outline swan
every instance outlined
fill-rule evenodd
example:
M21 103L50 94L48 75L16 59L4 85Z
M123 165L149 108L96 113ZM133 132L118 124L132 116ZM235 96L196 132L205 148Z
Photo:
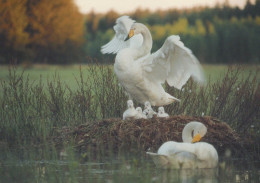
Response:
M137 117L138 113L134 107L133 101L131 100L129 100L127 101L127 105L128 109L123 113L123 120L128 120L137 119Z
M153 160L157 167L163 168L182 169L207 168L215 168L218 163L218 154L215 148L211 144L203 142L197 142L206 134L207 130L205 125L199 122L192 121L185 126L182 132L182 136L183 142L179 142L169 141L161 145L157 152L158 153L147 152L147 154L151 156Z
M147 116L142 112L142 108L141 107L137 107L136 110L138 114L137 115L137 119L147 119Z
M127 16L122 16L117 19L114 28L116 34L111 41L101 47L101 51L103 54L107 54L111 53L116 54L114 66L114 71L121 85L128 94L130 99L134 99L142 104L148 100L152 106L164 106L180 100L167 93L164 89L162 85L165 81L170 85L180 90L190 77L202 84L205 82L205 79L203 71L199 62L189 49L180 41L180 37L175 35L168 37L161 48L156 52L151 54L152 42L152 37L150 32L144 24L138 23Z
M165 114L164 106L163 108L162 106L158 108L158 110L157 117L162 118L168 118L169 116L166 112Z
M157 114L152 108L150 102L148 101L147 100L144 104L144 109L143 113L146 115L148 115L148 112L153 115L153 114Z
M147 119L149 119L154 118L152 117L158 113L154 112L152 108L148 108L147 110L146 108L146 113L145 113L147 117Z

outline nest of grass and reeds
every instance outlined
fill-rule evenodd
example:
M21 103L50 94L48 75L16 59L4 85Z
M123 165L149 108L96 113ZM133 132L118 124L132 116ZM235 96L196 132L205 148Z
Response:
M165 141L171 141L182 142L182 131L185 125L191 121L199 121L206 125L208 130L206 135L202 139L203 142L207 142L213 145L217 150L220 156L224 155L231 152L232 156L239 157L243 157L247 154L251 154L253 150L251 147L254 142L245 136L240 135L236 132L226 123L221 121L216 118L208 116L202 117L195 117L179 115L177 116L171 116L168 118L158 118L154 116L152 119L141 119L130 121L129 120L125 121L119 118L115 118L107 119L90 124L83 124L75 128L64 128L58 131L59 135L54 138L55 145L60 148L65 144L73 140L74 146L78 152L83 153L90 150L99 151L106 149L115 152L133 152L133 153L150 151L155 152Z

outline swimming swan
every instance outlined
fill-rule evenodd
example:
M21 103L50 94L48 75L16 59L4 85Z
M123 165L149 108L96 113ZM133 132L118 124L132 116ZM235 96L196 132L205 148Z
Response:
M126 16L122 16L116 20L116 25L113 27L116 33L113 39L101 48L101 53L112 53L117 54L115 59L114 70L117 77L121 85L126 91L128 94L130 99L134 99L142 104L148 100L152 106L160 106L167 105L180 100L166 93L162 85L165 81L171 86L180 89L188 80L191 77L200 83L204 83L205 79L200 63L188 48L180 41L180 37L173 35L167 38L164 44L159 50L152 54L151 55L152 41L152 37L149 30L144 24L138 23Z
M198 122L189 122L184 128L182 133L182 137L183 141L182 143L171 141L166 142L159 148L157 153L146 152L151 156L153 160L157 167L162 168L182 169L207 168L213 168L217 166L218 162L218 154L215 148L211 144L203 142L197 142L207 133L207 128L202 123ZM192 132L194 136L192 138Z

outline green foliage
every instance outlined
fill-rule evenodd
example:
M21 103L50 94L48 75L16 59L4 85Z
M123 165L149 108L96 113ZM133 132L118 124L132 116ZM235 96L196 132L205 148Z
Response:
M0 1L0 63L5 64L14 60L20 63L59 63L57 64L89 62L86 57L96 58L101 62L106 63L115 56L109 55L103 56L100 52L100 47L108 42L114 35L113 27L117 18L121 15L114 11L110 11L105 14L98 14L93 11L86 15L81 15L72 0L61 0L53 1L41 0L37 1L27 0L11 0L7 1ZM208 63L259 63L260 57L259 53L260 42L259 33L260 25L259 21L260 13L260 2L257 1L252 5L249 0L243 10L236 7L230 7L227 3L211 8L202 7L184 10L171 9L163 11L159 10L155 12L151 12L148 10L139 9L128 15L137 21L148 25L152 33L154 40L153 52L161 47L167 37L172 34L179 34L185 45L191 49L201 62Z
M137 9L134 13L130 14L131 18L135 19L139 22L145 23L149 28L153 37L153 51L155 51L161 47L167 37L173 34L180 35L182 41L192 50L199 60L205 63L259 63L260 59L260 53L258 49L260 46L260 39L258 35L260 30L259 20L260 14L260 1L253 5L248 2L245 9L231 8L226 4L212 8L196 8L188 10L172 10L153 12L146 10ZM118 15L113 12L109 12L104 15L99 15L92 12L87 16L89 21L87 24L88 31L92 34L86 36L85 54L103 61L103 57L100 52L100 47L108 42L113 37L114 33L111 29ZM112 17L108 24L107 16ZM92 16L94 20L90 20ZM95 24L92 23L95 19Z
M0 97L0 141L4 141L10 144L29 142L36 143L54 135L56 129L65 126L72 127L84 123L90 123L96 120L114 117L121 117L126 107L127 96L119 85L113 73L113 67L105 65L92 64L84 69L80 68L80 76L75 78L75 82L78 86L73 88L67 85L58 75L54 75L50 80L48 79L47 86L42 85L44 82L42 78L37 82L31 82L28 76L26 78L22 73L18 75L16 69L10 69L7 80L1 80L1 87L3 91ZM210 78L207 85L201 88L191 80L187 83L182 91L166 86L167 91L177 98L181 99L181 103L176 103L166 106L166 111L171 115L177 115L181 114L195 116L208 115L216 117L226 122L239 132L250 132L251 125L255 125L255 129L259 127L259 123L260 115L258 110L260 106L259 95L259 77L258 72L254 71L246 77L242 77L243 70L235 68L231 68L221 77L214 83Z

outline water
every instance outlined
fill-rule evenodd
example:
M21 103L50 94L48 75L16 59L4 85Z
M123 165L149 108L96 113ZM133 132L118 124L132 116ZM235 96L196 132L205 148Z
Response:
M228 182L232 183L243 182L260 183L260 167L259 169L260 160L249 161L242 159L226 159L220 158L221 160L218 168L214 169L179 170L164 170L156 168L151 159L144 154L131 156L133 155L110 155L110 157L91 158L90 160L85 160L80 155L54 156L48 155L47 159L42 159L36 154L32 153L28 156L22 156L8 153L10 154L3 156L2 154L0 161L0 182L6 183L4 182L12 183L17 182L21 183L26 182L73 182L83 183L87 182L94 183L122 183L126 182L133 183L139 182L164 183L173 183L177 182L186 183L200 183L204 182L211 183L221 183Z

